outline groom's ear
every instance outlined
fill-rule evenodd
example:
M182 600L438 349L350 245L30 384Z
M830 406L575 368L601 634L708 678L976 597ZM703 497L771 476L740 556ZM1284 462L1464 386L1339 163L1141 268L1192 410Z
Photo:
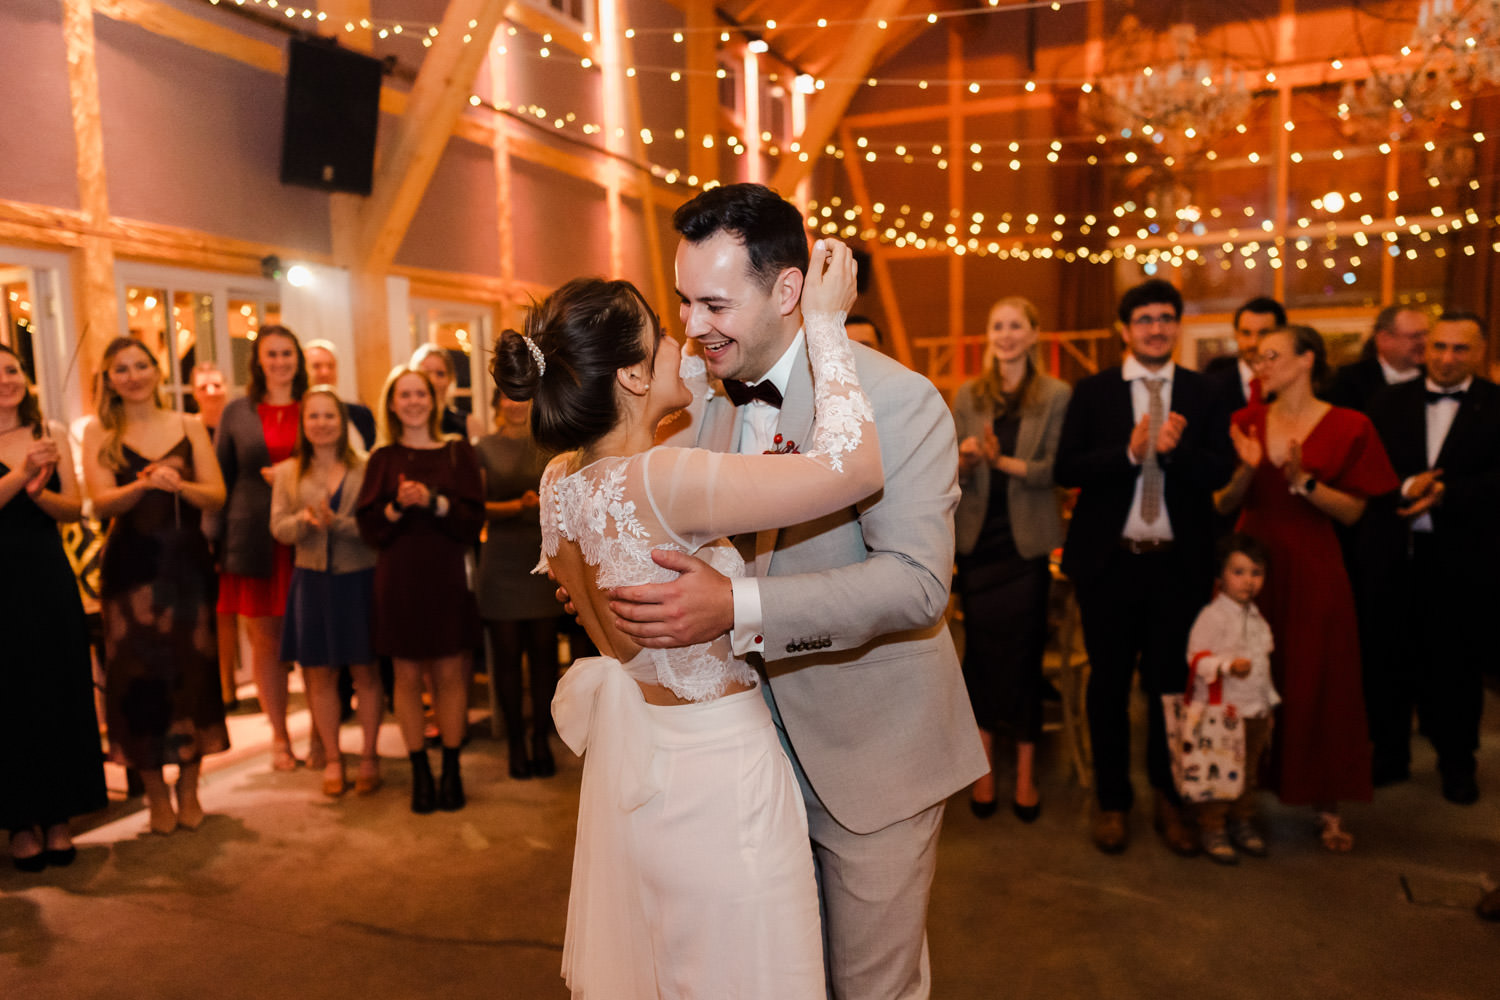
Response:
M789 267L783 269L777 276L772 288L772 294L776 302L778 313L782 316L791 316L798 307L803 288L804 274L799 268Z

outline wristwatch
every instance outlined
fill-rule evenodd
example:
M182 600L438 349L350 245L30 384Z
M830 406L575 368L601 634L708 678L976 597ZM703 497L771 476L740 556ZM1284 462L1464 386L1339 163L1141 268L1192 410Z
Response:
M1305 497L1309 497L1314 491L1318 484L1317 480L1311 474L1299 484L1289 484L1289 492L1294 495Z

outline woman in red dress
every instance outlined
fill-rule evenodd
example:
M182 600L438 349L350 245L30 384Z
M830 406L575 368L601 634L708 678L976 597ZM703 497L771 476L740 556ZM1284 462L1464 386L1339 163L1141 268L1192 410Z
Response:
M1232 417L1231 436L1241 461L1228 485L1215 498L1223 514L1242 506L1237 529L1263 540L1272 556L1259 604L1274 634L1273 676L1283 699L1272 754L1271 784L1287 804L1312 804L1319 814L1321 844L1330 851L1345 852L1353 847L1353 837L1342 827L1337 805L1341 800L1368 801L1372 794L1370 748L1363 702L1359 644L1352 590L1333 523L1352 525L1362 516L1368 498L1394 490L1399 484L1375 430L1363 413L1327 404L1315 396L1313 386L1327 370L1323 338L1310 327L1291 326L1261 336L1257 366L1264 393L1274 401L1242 408Z
M239 628L248 640L259 701L273 732L272 765L275 770L291 770L299 763L292 752L287 727L288 665L280 660L281 631L293 569L292 547L277 543L270 532L272 466L290 456L297 439L300 398L308 388L309 376L301 347L291 329L272 324L260 329L250 366L251 381L247 395L225 406L214 444L228 494L219 549L221 568L218 614L237 616ZM309 755L309 765L322 769L316 748Z

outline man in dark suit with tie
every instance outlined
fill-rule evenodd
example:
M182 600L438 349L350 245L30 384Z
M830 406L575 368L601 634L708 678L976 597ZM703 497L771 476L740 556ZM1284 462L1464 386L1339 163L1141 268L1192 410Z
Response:
M1174 365L1182 308L1181 294L1166 281L1152 279L1125 292L1117 311L1128 355L1124 363L1079 381L1064 418L1053 474L1060 486L1081 488L1064 551L1062 569L1074 581L1091 668L1087 699L1096 775L1097 809L1091 835L1096 846L1107 854L1122 851L1129 841L1127 815L1131 807L1129 698L1137 661L1148 705L1147 758L1149 781L1155 791L1156 828L1171 849L1184 855L1197 852L1197 838L1183 818L1171 775L1160 694L1184 690L1187 636L1195 614L1209 598L1212 573L1213 492L1225 483L1234 466L1224 406L1203 375Z
M1420 379L1426 338L1430 325L1429 314L1415 307L1390 304L1377 314L1372 335L1360 360L1339 368L1325 397L1332 404L1366 412L1371 399L1387 386Z
M1379 561L1367 569L1388 596L1367 625L1368 684L1375 696L1370 707L1378 784L1398 780L1407 773L1412 703L1415 699L1421 730L1436 749L1444 797L1462 805L1478 800L1475 760L1483 695L1481 663L1487 654L1483 627L1494 609L1493 575L1500 553L1500 388L1478 376L1485 342L1482 320L1471 312L1447 312L1439 318L1427 343L1427 378L1388 388L1371 400L1369 414L1403 483L1398 495L1372 507L1362 534L1363 548Z
M1257 354L1259 338L1262 334L1285 326L1287 321L1284 307L1276 299L1258 296L1246 302L1234 313L1233 324L1237 353L1233 355L1222 355L1211 360L1203 370L1220 395L1227 410L1231 414L1249 404L1261 402L1258 376L1254 374L1253 365Z

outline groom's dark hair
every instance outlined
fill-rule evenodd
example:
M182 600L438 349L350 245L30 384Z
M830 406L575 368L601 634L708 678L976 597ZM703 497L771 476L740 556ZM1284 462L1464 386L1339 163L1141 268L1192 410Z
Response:
M787 268L796 268L805 274L811 261L807 237L799 210L766 186L753 183L738 183L710 188L683 205L673 214L674 229L691 244L700 243L723 231L739 239L746 248L751 275L763 290L770 288L779 274Z

